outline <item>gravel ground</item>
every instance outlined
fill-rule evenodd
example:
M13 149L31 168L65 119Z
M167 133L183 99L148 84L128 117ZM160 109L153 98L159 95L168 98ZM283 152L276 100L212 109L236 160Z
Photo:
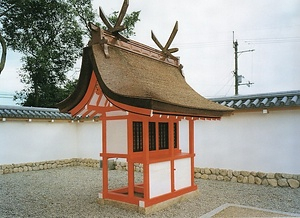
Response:
M99 192L102 188L102 174L101 170L95 168L81 167L69 167L38 171L0 175L0 217L108 217L145 217L145 216L134 212L107 205L99 205L96 201ZM197 179L196 182L200 191L200 196L174 205L164 210L146 216L147 217L198 217L226 203L244 205L285 212L300 214L300 189L282 188L275 188L271 187L227 182L203 180ZM109 172L110 188L119 187L123 184L126 184L126 172L114 170ZM141 174L137 173L135 176L141 178Z

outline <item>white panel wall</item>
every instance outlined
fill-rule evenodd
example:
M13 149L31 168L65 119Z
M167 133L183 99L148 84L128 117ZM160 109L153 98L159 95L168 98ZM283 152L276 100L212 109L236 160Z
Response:
M237 113L229 117L224 117L219 121L199 121L195 122L195 151L196 155L195 162L195 166L200 167L223 168L227 169L272 172L280 172L296 174L300 174L299 160L300 150L300 110L292 110L290 111L271 111L267 115L260 112Z
M102 122L83 122L77 124L77 147L78 157L81 158L89 158L98 159L100 158L100 154L102 150Z
M107 123L107 153L127 154L128 153L127 146L127 120L108 120Z
M161 195L166 194L171 192L171 172L170 170L171 166L170 161L165 161L167 162L163 162L150 164L149 169L149 178L150 198L156 197Z
M31 121L33 122L19 121L8 121L4 122L0 122L0 164L35 162L48 160L65 159L77 157L77 143L76 124L65 122L39 122Z
M175 178L175 188L176 190L191 186L191 158L184 158L186 159L182 159L176 160L174 161L175 173L174 172Z
M182 152L190 153L189 152L189 121L187 120L181 120L179 123L179 145Z

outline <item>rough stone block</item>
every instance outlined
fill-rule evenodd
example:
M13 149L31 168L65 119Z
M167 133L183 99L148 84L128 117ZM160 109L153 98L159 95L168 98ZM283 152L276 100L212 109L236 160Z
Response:
M232 170L228 170L227 176L230 178L232 178L233 174L233 171Z
M282 178L282 174L280 173L275 173L275 179L279 180L280 179Z
M205 174L210 175L211 173L210 169L206 168L205 167L204 172Z
M224 177L222 175L218 175L217 178L218 181L220 181L224 180Z
M198 172L196 173L195 173L194 177L196 178L200 178L201 176L202 175Z
M288 183L291 188L298 188L299 186L299 181L294 179L288 179Z
M278 185L281 187L288 187L289 185L287 181L287 179L283 178L278 180Z
M216 180L216 177L218 176L214 175L210 175L208 176L209 180Z
M240 175L238 175L237 178L237 182L242 183L244 178L244 176Z
M261 178L257 177L255 177L254 181L255 179L255 184L256 184L260 185L262 182Z
M233 171L233 175L236 177L240 175L240 172L238 171Z
M214 168L210 168L211 174L216 174L216 173Z
M203 179L207 180L209 176L206 174L202 174L200 178Z
M268 179L263 179L262 181L262 185L268 186L267 185L269 184L267 180Z
M14 174L15 173L19 172L19 168L15 167L13 170Z
M273 173L267 173L266 178L269 179L274 179L275 178L275 174Z
M224 177L224 181L230 181L232 179L230 177L226 176Z
M290 179L294 176L291 174L287 174L286 173L282 174L283 177L287 179Z
M248 183L248 177L246 176L244 177L242 182L245 184Z
M258 171L257 176L262 179L265 178L266 174L267 173L259 172Z
M220 173L222 176L226 176L228 173L228 171L224 169L222 169L221 168Z
M271 185L273 187L277 187L278 185L277 180L275 179L267 179L267 180L270 186Z
M195 174L196 173L200 173L200 168L196 167L194 169Z
M248 177L250 174L250 172L246 171L241 171L241 175L246 176L244 177Z
M249 175L248 179L250 184L254 184L255 182L255 177L253 175Z
M237 177L233 176L230 181L233 182L237 182Z

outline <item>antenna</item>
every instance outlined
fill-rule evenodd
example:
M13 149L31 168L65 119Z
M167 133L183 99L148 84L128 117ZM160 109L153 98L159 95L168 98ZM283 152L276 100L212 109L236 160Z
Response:
M253 83L249 81L246 83L242 83L242 78L245 78L241 75L238 75L238 54L246 53L247 52L251 52L255 51L254 49L241 51L238 51L238 42L234 37L234 30L233 33L233 44L234 52L235 64L235 68L233 74L234 72L235 82L235 95L238 95L238 86L243 85L247 85L249 88Z

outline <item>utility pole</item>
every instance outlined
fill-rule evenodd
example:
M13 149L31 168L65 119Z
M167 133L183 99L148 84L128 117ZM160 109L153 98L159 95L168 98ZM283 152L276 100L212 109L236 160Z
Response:
M242 78L241 74L239 77L238 72L238 54L244 53L247 52L253 52L254 50L255 49L250 50L240 51L238 51L238 41L236 40L234 40L234 30L233 33L233 42L234 54L235 64L235 68L233 74L234 72L235 82L235 95L238 95L238 86L243 85L248 85L246 86L250 87L250 85L255 84L249 81L246 83L242 84Z
M237 39L235 42L233 37L233 45L235 57L235 67L234 71L235 83L235 95L238 95L238 44ZM234 35L234 32L233 33Z

